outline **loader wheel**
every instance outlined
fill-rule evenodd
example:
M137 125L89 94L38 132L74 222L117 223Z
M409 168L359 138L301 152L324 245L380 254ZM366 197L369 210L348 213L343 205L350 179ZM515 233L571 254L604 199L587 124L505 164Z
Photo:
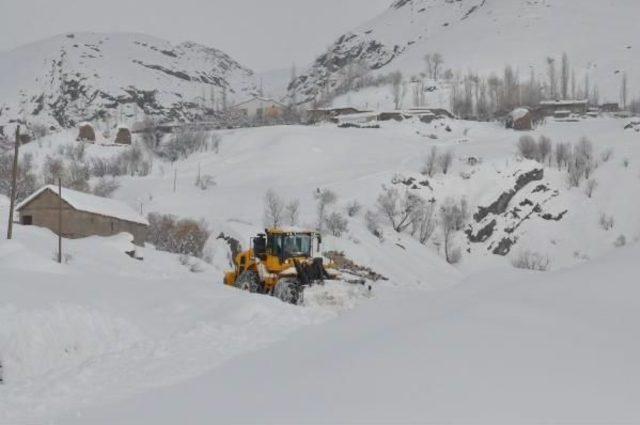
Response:
M280 279L276 285L274 289L273 295L283 301L295 305L302 304L303 300L303 288L296 279Z
M258 274L254 271L250 270L244 272L239 276L235 286L240 289L247 291L251 293L261 293L261 285Z

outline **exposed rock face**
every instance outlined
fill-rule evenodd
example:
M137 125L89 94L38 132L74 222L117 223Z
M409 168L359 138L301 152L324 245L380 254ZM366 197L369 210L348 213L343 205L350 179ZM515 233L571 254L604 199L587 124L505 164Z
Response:
M253 73L219 50L189 42L175 45L167 41L138 34L121 34L76 33L56 37L0 54L0 127L21 118L60 128L71 128L83 121L107 120L128 123L147 115L162 121L189 121L215 117L215 110L221 109L223 101L230 104L237 100L242 100L256 92Z

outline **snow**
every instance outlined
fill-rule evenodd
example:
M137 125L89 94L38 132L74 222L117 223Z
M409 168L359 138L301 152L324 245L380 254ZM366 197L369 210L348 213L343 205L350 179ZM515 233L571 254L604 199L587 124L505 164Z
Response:
M81 192L62 187L62 199L72 206L76 210L120 219L126 221L145 225L149 224L147 220L127 205L122 202ZM32 194L19 204L17 205L16 210L20 210L34 199L47 190L53 192L57 196L59 192L57 186L53 185L48 185L41 188Z
M639 321L637 264L640 218L640 145L637 133L623 130L628 120L604 117L564 123L549 121L529 133L536 138L544 134L556 142L577 142L583 135L592 139L598 166L592 175L599 183L591 197L567 184L566 172L545 165L543 179L514 196L510 208L530 198L554 216L568 209L562 221L551 221L534 214L513 232L519 239L508 257L492 255L485 244L469 244L462 233L454 241L463 251L462 263L452 267L443 258L439 229L425 246L408 234L398 234L385 224L381 240L367 230L363 215L374 208L383 186L407 190L438 202L465 195L472 213L512 188L516 177L542 165L516 158L518 134L499 124L442 119L425 124L416 119L380 123L380 129L342 129L334 125L271 127L216 131L221 139L219 152L200 152L171 164L156 159L150 176L122 176L114 198L128 205L142 206L143 216L153 211L207 221L212 236L205 247L206 262L190 258L203 272L193 274L178 256L147 247L143 262L128 258L132 236L64 240L65 264L55 263L56 236L46 229L15 225L13 241L0 240L0 354L6 381L0 388L0 423L213 423L377 423L435 422L457 423L638 422L639 345L632 326ZM247 249L251 237L263 231L263 197L272 188L287 202L300 199L300 219L295 227L314 228L317 214L314 192L330 188L339 198L328 210L345 214L345 207L355 199L364 207L348 221L348 229L341 237L323 236L323 251L337 251L388 279L354 286L332 281L305 293L305 306L290 306L270 297L248 294L222 284L223 272L229 269L231 253L219 234L234 237ZM428 178L430 187L408 188L401 182L411 177L423 182L420 169L431 147L455 153L450 172ZM75 137L71 130L23 146L37 165ZM535 273L514 269L509 261L523 249L549 256L551 272ZM89 144L85 157L109 157L121 149ZM194 184L198 173L213 175L218 183L204 192ZM602 214L613 218L614 229L604 230L599 223ZM9 202L0 195L0 217L5 217ZM537 183L549 186L549 192L531 194ZM513 218L498 216L498 226L506 226ZM627 247L614 246L623 234ZM607 162L600 158L609 150L613 151Z
M60 423L139 423L170 424L182 421L196 424L216 422L233 423L482 423L501 424L524 423L634 423L639 419L640 367L636 360L640 352L635 326L639 319L637 273L638 246L633 246L590 264L550 274L487 272L467 278L451 291L435 294L403 292L377 297L334 321L299 332L286 341L233 360L229 364L186 383L137 396L133 399L62 416Z

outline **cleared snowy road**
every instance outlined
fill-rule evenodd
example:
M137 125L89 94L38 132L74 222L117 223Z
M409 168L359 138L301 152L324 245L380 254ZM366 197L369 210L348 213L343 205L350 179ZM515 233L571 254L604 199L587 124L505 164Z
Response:
M345 314L340 320L305 329L278 345L236 359L202 377L177 386L150 392L125 402L64 417L58 423L151 423L155 424L196 423L396 423L416 422L463 423L637 423L640 419L640 347L636 328L640 317L640 289L634 279L638 272L639 247L630 247L596 262L573 269L546 274L485 273L471 278L455 289L435 294L401 291L390 293Z

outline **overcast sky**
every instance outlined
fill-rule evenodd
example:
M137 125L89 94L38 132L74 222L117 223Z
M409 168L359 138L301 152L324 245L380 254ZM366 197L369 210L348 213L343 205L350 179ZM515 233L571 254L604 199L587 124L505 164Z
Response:
M264 71L279 68L288 68L294 62L300 67L308 64L339 35L375 16L391 4L393 0L0 0L0 49L4 50L61 33L76 31L128 31L141 32L175 41L191 40L222 49L245 65L257 71Z

